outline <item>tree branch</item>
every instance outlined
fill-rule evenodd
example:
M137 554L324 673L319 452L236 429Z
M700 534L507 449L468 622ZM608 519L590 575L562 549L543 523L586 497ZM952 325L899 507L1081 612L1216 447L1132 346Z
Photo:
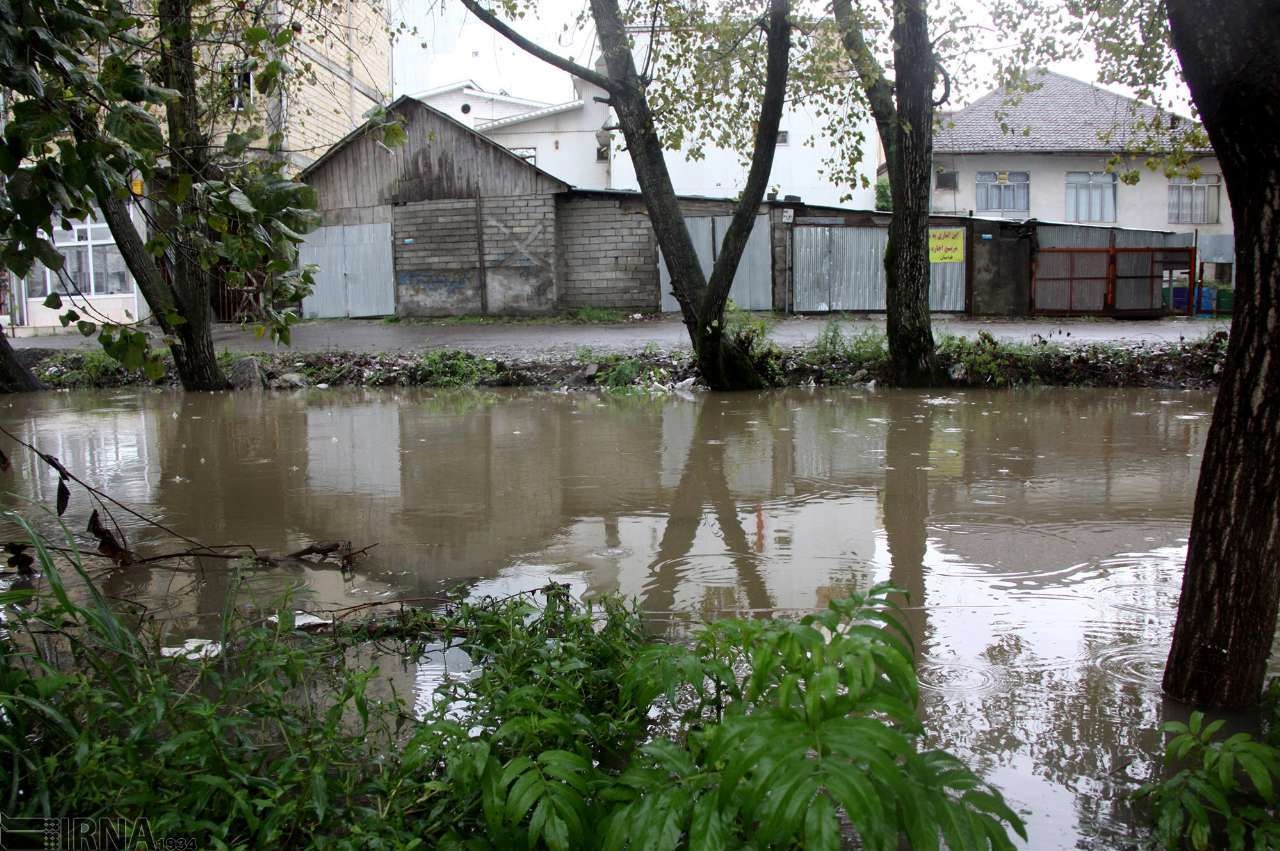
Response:
M941 61L937 60L935 55L935 65L937 70L943 78L944 88L943 92L939 99L933 101L934 108L939 107L948 102L951 94L952 83L951 78L944 65Z
M887 159L891 161L892 132L897 116L892 87L881 66L864 37L859 21L855 15L850 0L833 0L833 8L843 44L858 76L859 82L868 101Z
M719 316L726 302L733 278L750 234L771 173L777 142L779 126L784 106L790 57L791 31L788 0L769 0L766 77L750 168L742 193L723 241L704 296L703 316Z
M612 79L558 55L536 44L523 36L488 10L481 6L477 0L461 0L464 6L481 21L520 48L536 58L601 88L613 94L617 93L619 87Z

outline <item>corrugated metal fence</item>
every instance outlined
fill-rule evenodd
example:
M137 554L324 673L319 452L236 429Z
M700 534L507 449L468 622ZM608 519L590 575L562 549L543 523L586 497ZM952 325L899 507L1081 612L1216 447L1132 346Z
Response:
M798 312L863 311L872 312L886 310L886 274L884 266L884 254L888 238L886 229L875 227L797 225L793 231L793 274L794 288L793 309ZM930 263L930 310L960 312L966 309L966 259L963 254L958 261ZM952 228L931 228L931 231L956 230Z
M768 215L757 215L730 289L730 298L736 306L744 310L764 311L773 310L772 277L772 253L770 243L770 224ZM731 221L729 216L689 217L685 220L704 274L709 277L722 241ZM680 311L679 305L673 293L669 273L659 249L658 263L661 298L661 309L665 312Z
M1163 311L1163 291L1166 273L1190 268L1195 263L1191 235L1112 228L1063 225L1040 225L1037 229L1038 247L1034 262L1032 297L1032 312L1046 314L1153 315Z

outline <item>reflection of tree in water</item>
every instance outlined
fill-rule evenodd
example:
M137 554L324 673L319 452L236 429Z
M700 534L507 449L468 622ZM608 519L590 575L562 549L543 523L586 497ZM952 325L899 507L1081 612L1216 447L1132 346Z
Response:
M903 608L907 626L915 644L918 662L925 638L925 601L924 560L927 545L926 522L929 512L929 472L923 468L929 466L932 420L931 407L921 404L921 396L893 394L887 400L886 411L889 424L885 445L885 475L882 502L884 529L891 561L890 582L906 594L896 600Z
M677 590L690 563L689 558L706 505L710 505L748 605L752 610L770 610L774 604L759 569L760 565L738 516L738 507L730 490L726 470L726 438L737 433L731 426L731 418L722 416L718 406L703 400L699 407L693 436L681 475L673 496L667 520L657 553L650 567L650 576L644 587L642 601L644 610L653 613L667 613L673 609Z

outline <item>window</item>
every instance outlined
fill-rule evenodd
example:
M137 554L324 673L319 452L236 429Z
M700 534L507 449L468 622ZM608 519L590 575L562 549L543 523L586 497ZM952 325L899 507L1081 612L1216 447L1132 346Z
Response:
M777 134L776 145L781 146L789 144L789 132L784 130L779 130Z
M1221 182L1219 175L1203 175L1194 180L1184 177L1173 178L1170 183L1168 194L1168 222L1178 224L1209 224L1219 222Z
M952 191L958 190L958 173L954 171L938 171L936 178L936 186L937 190Z
M536 165L536 159L537 151L536 147L514 147L510 149L512 153L532 165Z
M27 293L28 298L44 298L52 291L65 295L112 295L133 294L134 282L125 265L119 249L115 246L107 227L99 223L78 221L72 223L70 229L60 229L52 235L55 246L65 261L61 271L53 272L38 263L26 277Z
M1066 178L1066 220L1073 222L1116 222L1116 175L1104 172L1068 172Z
M1029 213L1029 172L1008 172L986 171L977 173L975 209L982 212L1002 212Z
M241 111L249 108L252 103L252 71L240 63L230 63L224 66L228 79L228 107L233 111Z

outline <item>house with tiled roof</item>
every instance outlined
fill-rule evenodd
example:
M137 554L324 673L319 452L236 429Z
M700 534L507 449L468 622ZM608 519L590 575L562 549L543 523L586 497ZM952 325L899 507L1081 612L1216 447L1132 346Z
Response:
M1160 118L1167 127L1172 116L1152 106L1057 73L1039 72L1032 79L1031 90L1010 98L1004 90L993 91L964 108L943 117L935 134L932 210L979 217L1085 223L1198 234L1205 259L1212 259L1231 242L1231 212L1217 161L1210 149L1194 151L1199 177L1172 176L1135 164L1142 175L1136 185L1125 184L1108 166L1108 161L1139 143L1134 126Z

